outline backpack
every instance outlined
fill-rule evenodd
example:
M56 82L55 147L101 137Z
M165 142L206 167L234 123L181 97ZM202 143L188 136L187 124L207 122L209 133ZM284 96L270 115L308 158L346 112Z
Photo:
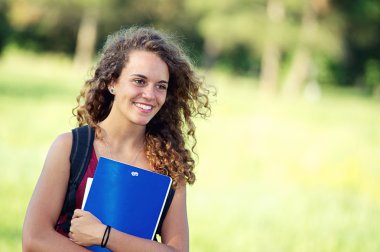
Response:
M75 208L75 197L77 189L82 180L85 173L87 169L91 156L95 134L95 129L87 125L72 129L72 133L73 137L72 147L70 155L70 174L68 186L65 198L61 212L60 216L66 216L65 222L61 224L56 223L56 228L59 226L64 232L68 233L70 229L71 221ZM156 234L161 234L161 227L171 203L174 196L175 190L171 188L168 195L156 232Z

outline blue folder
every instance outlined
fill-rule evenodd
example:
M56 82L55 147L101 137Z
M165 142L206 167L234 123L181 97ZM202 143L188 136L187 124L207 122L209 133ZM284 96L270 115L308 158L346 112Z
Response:
M110 226L120 231L139 237L153 240L172 182L170 177L119 162L109 159L100 157L84 209L95 215L102 223ZM93 251L109 251L108 249L97 246L90 246L89 249Z

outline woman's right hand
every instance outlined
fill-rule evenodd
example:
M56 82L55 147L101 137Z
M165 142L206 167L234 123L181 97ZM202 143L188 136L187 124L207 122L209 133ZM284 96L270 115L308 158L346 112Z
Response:
M106 228L106 225L102 224L100 220L92 214L90 212L78 209L77 208L74 212L71 224L69 235L70 240L71 240L77 244L83 246L100 245L103 237L104 232Z

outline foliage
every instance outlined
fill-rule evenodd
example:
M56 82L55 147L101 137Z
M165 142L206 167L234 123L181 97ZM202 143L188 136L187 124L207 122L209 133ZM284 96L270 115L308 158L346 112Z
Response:
M365 75L365 70L368 61L380 59L380 53L379 49L380 41L380 2L375 0L366 0L364 1L354 0L352 1L333 1L334 6L340 10L344 18L345 24L344 38L345 44L345 57L342 59L332 59L332 63L334 66L336 74L336 82L348 85L366 85L362 80Z
M197 0L156 0L146 1L130 0L126 1L116 0L103 1L95 0L64 1L52 0L2 0L0 6L0 49L9 44L15 44L20 47L38 51L62 52L71 55L75 54L78 32L81 21L88 11L95 14L97 21L97 31L96 50L100 49L107 35L123 26L140 25L151 25L179 35L198 65L209 67L220 67L230 72L242 73L257 77L265 66L263 60L266 50L270 47L279 52L279 74L275 68L268 70L274 75L285 76L292 58L295 58L300 48L305 49L313 60L312 64L317 73L324 72L321 76L315 76L320 83L349 86L358 85L372 91L367 79L369 62L380 60L380 52L378 48L380 41L380 2L375 0L352 1L320 0L305 1L301 0L211 0L207 1ZM304 21L314 12L314 21Z
M365 69L365 80L367 85L372 89L380 86L380 62L375 60L368 60Z
M4 47L7 43L8 37L11 33L11 28L7 17L6 14L8 8L7 3L1 2L0 3L0 55L2 52Z

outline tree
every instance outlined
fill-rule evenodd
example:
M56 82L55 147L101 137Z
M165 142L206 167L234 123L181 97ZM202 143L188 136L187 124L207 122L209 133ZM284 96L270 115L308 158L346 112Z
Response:
M283 51L285 51L292 46L295 32L295 26L291 21L286 18L287 1L273 0L258 0L254 1L242 0L238 1L230 0L221 1L211 0L204 4L204 1L197 0L188 2L188 8L195 13L198 13L200 19L199 26L199 30L205 39L205 56L212 59L217 57L220 52L237 46L242 44L250 49L250 57L255 57L259 56L261 59L260 82L260 89L265 92L272 93L276 92L281 64Z
M345 55L344 60L336 61L331 61L331 68L335 73L334 77L336 82L346 86L351 85L356 85L375 93L377 70L380 63L380 52L379 48L380 42L380 1L376 0L362 0L340 1L335 0L331 2L335 9L339 10L344 20L344 26L343 33L345 44Z
M329 57L339 57L342 53L341 37L342 37L337 16L330 10L328 0L313 0L311 1L304 1L302 9L296 8L295 10L301 14L301 21L299 26L297 39L294 44L295 46L292 50L292 58L291 63L283 84L283 93L287 96L295 96L300 92L309 78L316 78L315 76L311 76L311 74L315 69L315 65L313 62L313 56L315 57L321 54L329 55ZM326 18L322 19L327 15L331 15L331 19Z
M7 42L7 40L11 32L11 28L7 16L8 6L6 2L0 2L0 54L2 53L3 49Z
M291 59L289 70L286 75L284 85L284 94L296 94L302 89L312 65L312 56L319 55L331 55L328 57L338 57L341 53L339 22L333 23L340 18L336 13L330 10L327 0L315 0L311 1L297 0L257 0L253 1L243 0L236 1L232 0L219 1L215 0L207 1L207 5L202 0L188 0L188 8L198 15L200 21L198 25L199 31L205 39L205 54L212 59L222 52L242 44L246 45L251 50L251 57L259 56L261 60L261 71L259 77L260 89L269 93L275 93L278 87L280 73L284 68L284 56Z

